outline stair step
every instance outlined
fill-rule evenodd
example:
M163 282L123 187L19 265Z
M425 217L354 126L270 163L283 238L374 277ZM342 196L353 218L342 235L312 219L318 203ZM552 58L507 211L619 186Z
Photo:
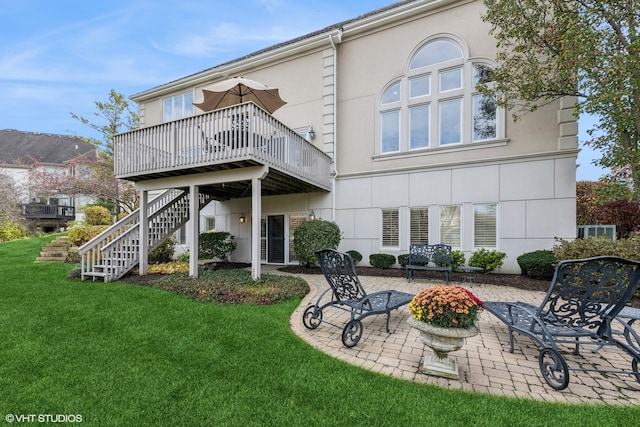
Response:
M55 256L41 256L36 258L36 261L40 262L45 261L49 261L62 262L66 261L66 255L65 255L61 257Z

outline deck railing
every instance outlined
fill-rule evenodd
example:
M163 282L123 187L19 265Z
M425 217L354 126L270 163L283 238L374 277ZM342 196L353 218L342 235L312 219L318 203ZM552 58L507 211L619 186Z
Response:
M118 178L133 178L140 176L244 160L254 160L311 183L325 189L330 188L330 157L250 101L244 104L117 135L114 142L115 173Z
M50 219L75 220L75 207L71 206L55 205L50 205L39 203L29 203L27 204L22 204L22 214L25 218L32 219Z

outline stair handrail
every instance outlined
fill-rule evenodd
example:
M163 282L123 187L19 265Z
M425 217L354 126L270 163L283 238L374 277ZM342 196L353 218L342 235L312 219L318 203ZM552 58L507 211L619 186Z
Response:
M81 255L104 242L104 240L116 231L126 226L131 222L139 220L139 208L138 208L125 217L109 227L89 241L79 247L79 252ZM168 198L174 198L178 192L182 193L182 190L174 189L168 189L152 200L149 204L149 212L154 213L163 207L165 203L159 203Z

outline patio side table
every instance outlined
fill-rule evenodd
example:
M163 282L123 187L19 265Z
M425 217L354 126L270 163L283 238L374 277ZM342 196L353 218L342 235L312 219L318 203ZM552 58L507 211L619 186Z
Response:
M464 273L463 278L463 283L467 281L468 279L469 283L475 282L475 277L477 272L481 272L485 269L479 267L465 266L461 266L457 268Z

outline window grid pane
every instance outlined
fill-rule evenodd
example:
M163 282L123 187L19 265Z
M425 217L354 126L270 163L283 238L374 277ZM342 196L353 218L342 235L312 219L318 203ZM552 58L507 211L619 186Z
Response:
M429 147L429 125L430 105L425 105L415 106L410 108L410 149L423 148Z
M422 96L426 96L430 94L430 78L429 74L424 76L421 76L410 79L410 97L413 98Z
M381 138L382 136L381 147L382 153L394 152L399 151L400 129L400 111L398 110L393 111L383 112L381 115Z
M410 244L424 243L428 244L429 240L428 235L428 208L410 208Z
M493 204L484 204L482 205L474 205L474 248L497 248L497 205Z
M440 102L440 145L452 144L461 142L461 134L462 100L459 98Z
M496 104L494 98L481 95L473 95L473 107L474 111L473 118L473 130L474 140L480 140L496 138Z
M458 89L462 88L462 68L457 68L450 70L445 70L440 72L440 91L442 92L450 90Z
M399 247L399 214L397 209L382 209L382 246L387 247Z
M442 206L440 209L440 221L441 243L456 248L460 248L461 232L461 227L460 206Z

